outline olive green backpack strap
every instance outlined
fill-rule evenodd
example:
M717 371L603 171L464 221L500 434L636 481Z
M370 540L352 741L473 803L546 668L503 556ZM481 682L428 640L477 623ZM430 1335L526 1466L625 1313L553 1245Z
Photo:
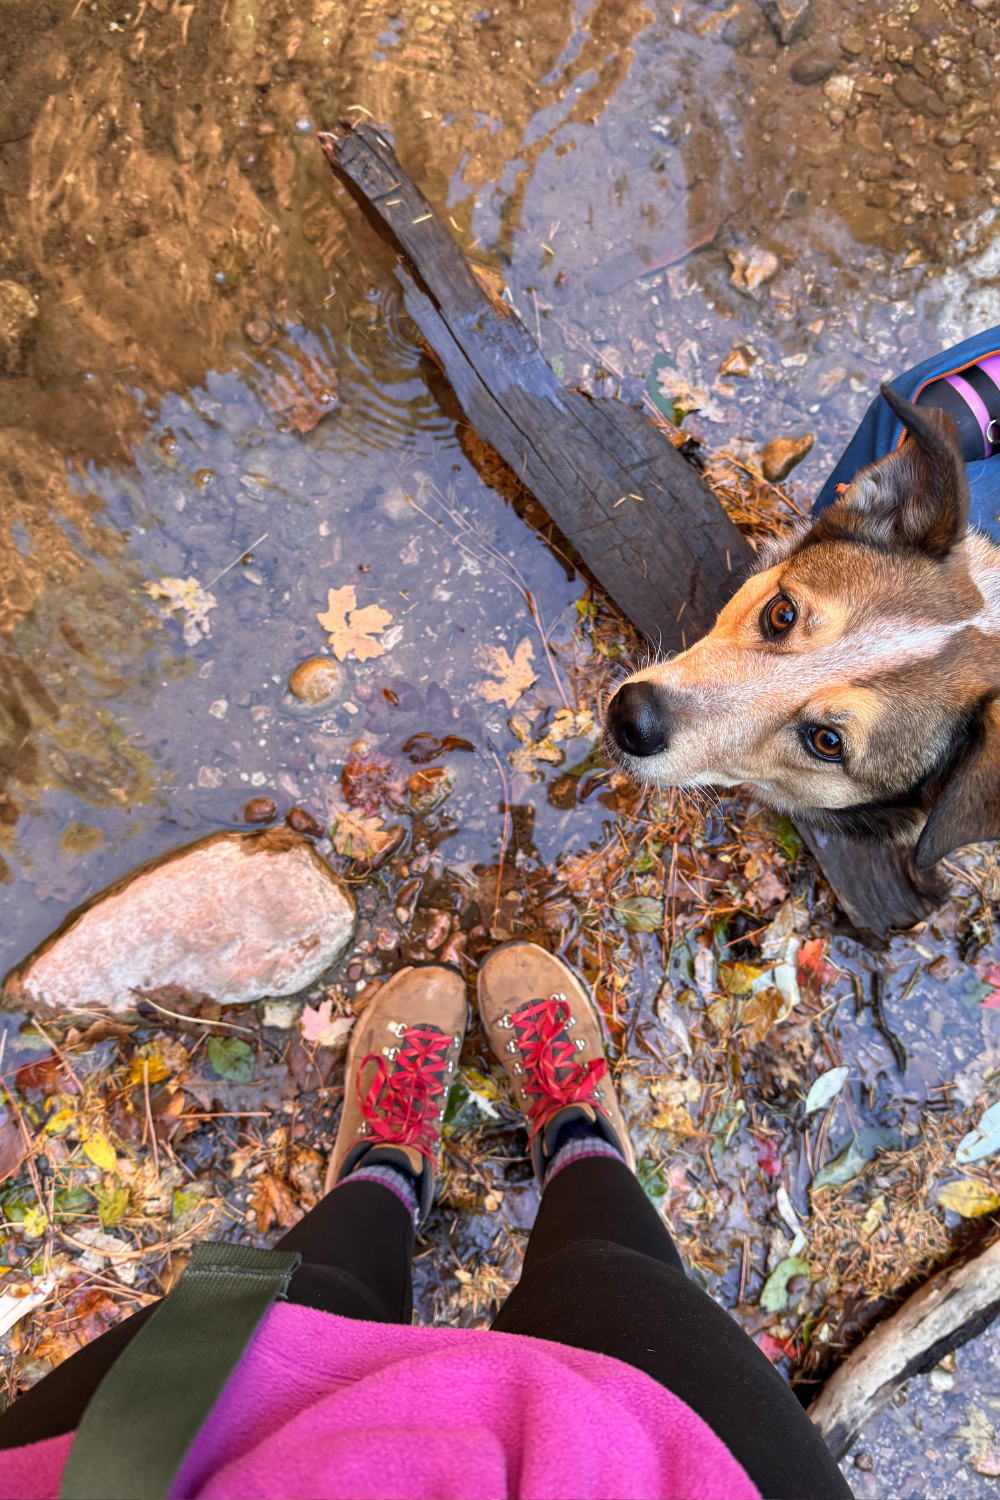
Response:
M262 1317L276 1299L285 1297L292 1273L301 1262L300 1254L267 1251L226 1243L199 1243L177 1284L119 1356L98 1387L85 1410L67 1460L60 1489L60 1500L164 1500L186 1455L238 1363Z

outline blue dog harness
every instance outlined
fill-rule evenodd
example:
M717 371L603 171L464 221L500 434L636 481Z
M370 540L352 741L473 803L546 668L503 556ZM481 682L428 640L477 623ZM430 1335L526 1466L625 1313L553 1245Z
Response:
M1000 543L1000 327L995 327L935 355L889 382L893 389L919 406L930 405L942 408L956 421L966 463L971 495L970 523ZM880 394L870 405L858 429L813 505L814 516L836 499L839 486L848 485L863 468L894 450L902 440L904 427Z

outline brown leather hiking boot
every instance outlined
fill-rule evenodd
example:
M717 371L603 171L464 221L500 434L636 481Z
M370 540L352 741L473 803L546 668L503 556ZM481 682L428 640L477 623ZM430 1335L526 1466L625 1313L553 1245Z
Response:
M482 1025L493 1051L512 1080L516 1100L527 1117L534 1172L541 1186L558 1131L572 1119L588 1120L608 1143L617 1148L631 1170L635 1169L634 1149L607 1069L597 1011L585 986L567 964L531 942L515 941L499 946L483 961L478 973L478 1001Z
M398 970L380 989L354 1026L346 1062L344 1106L326 1181L328 1192L365 1159L365 1165L394 1164L407 1168L416 1177L420 1220L426 1216L433 1200L434 1164L440 1142L448 1092L456 1076L467 1024L466 983L457 971L441 965Z

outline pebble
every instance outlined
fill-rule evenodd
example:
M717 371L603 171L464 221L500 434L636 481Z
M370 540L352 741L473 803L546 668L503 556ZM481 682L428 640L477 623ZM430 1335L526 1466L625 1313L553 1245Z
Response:
M719 375L743 378L750 378L754 361L748 351L743 346L737 345L723 361L719 368Z
M856 1454L853 1461L856 1468L863 1472L868 1473L872 1472L874 1465L873 1455L865 1450Z
M771 440L764 448L762 456L762 469L764 476L769 482L778 483L785 479L794 467L804 459L811 449L815 440L814 433L808 433L799 438L780 438Z
M0 280L0 369L13 368L20 358L22 341L39 316L38 304L30 292L18 283L10 280Z
M846 109L853 97L855 84L853 78L844 74L834 74L826 80L823 89L823 93L833 107L839 109Z
M781 44L786 47L807 31L811 16L810 0L767 0L761 8L775 31Z
M777 274L780 264L776 255L758 245L753 245L747 250L737 248L727 253L733 269L730 280L738 290L754 295L770 280Z
M811 86L822 82L834 72L839 63L839 50L834 43L821 43L799 52L790 69L790 76L793 81L803 86Z
M288 826L298 832L316 839L322 838L324 831L324 826L317 821L309 812L299 806L293 806L286 814L285 821Z
M7 977L2 1003L22 1010L64 1013L93 1010L120 1014L133 1010L144 992L155 998L169 989L170 1001L202 999L212 1006L241 1005L298 994L335 964L353 936L357 911L352 893L306 839L285 827L259 832L221 832L174 852L107 889Z
M251 342L258 345L264 344L270 336L270 326L264 319L253 319L245 325L245 334Z
M244 821L249 824L265 824L273 822L277 815L277 807L271 799L266 797L250 798L244 805L243 810Z
M288 685L291 693L305 703L315 705L337 695L342 686L344 675L338 664L329 658L319 656L309 658L298 665L291 674Z

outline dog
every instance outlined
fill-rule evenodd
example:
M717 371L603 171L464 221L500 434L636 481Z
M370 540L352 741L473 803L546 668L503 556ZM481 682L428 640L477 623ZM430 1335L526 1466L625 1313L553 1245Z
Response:
M969 525L969 492L957 427L941 409L914 405L884 385L881 393L907 429L905 440L894 452L861 471L833 504L761 555L755 570L720 613L711 631L683 653L638 670L618 687L605 710L607 756L638 782L687 788L751 786L763 803L811 826L873 842L914 846L915 865L923 870L965 843L1000 838L1000 548Z

